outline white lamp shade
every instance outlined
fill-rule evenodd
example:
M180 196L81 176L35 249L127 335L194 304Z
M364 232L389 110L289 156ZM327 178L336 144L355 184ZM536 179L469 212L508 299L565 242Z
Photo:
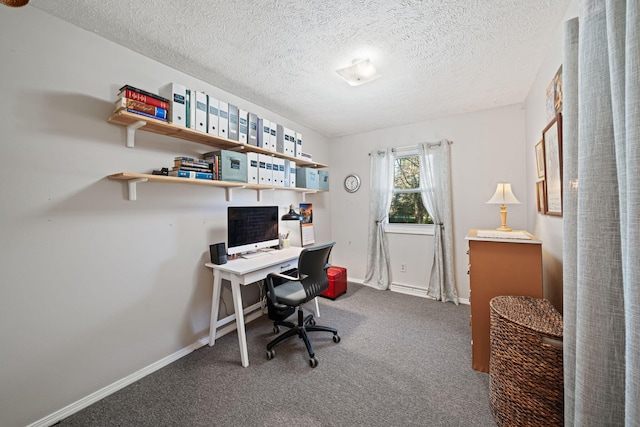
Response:
M513 204L520 204L521 202L516 198L511 189L511 183L498 183L496 190L494 194L489 201L485 202L488 204L498 204L502 205Z

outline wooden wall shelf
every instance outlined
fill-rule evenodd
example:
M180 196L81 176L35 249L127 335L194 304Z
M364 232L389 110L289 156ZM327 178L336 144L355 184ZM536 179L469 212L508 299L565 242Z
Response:
M327 165L280 153L247 144L242 143L180 126L170 123L145 117L122 110L113 114L107 121L110 123L122 126L127 127L127 147L133 148L135 145L135 131L139 129L154 133L173 137L221 149L233 150L259 153L273 156L296 162L297 167L326 168Z
M257 200L261 201L262 191L270 191L277 190L292 191L302 193L304 203L306 194L313 194L323 192L322 190L317 190L293 187L268 186L266 185L224 181L200 179L192 179L161 175L145 174L122 172L108 176L109 179L115 180L126 181L128 185L128 198L131 202L137 200L137 184L145 182L173 183L178 184L197 185L201 185L213 187L224 188L226 193L226 201L232 201L232 191L235 189L247 189L256 190L257 194Z

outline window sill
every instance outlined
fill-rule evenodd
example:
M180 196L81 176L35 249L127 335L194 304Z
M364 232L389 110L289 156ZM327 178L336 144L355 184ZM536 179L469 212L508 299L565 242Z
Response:
M385 226L385 233L396 234L428 235L434 235L434 224L389 224L388 222Z

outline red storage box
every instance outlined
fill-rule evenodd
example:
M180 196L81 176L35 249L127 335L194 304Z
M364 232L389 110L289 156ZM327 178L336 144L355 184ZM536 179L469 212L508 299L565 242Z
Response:
M329 286L327 290L320 294L320 295L331 299L335 299L339 296L346 292L347 288L347 272L346 268L340 267L331 266L328 270Z

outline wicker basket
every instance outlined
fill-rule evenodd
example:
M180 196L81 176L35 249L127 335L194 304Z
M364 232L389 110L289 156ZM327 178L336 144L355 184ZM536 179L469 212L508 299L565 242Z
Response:
M490 301L491 330L490 337L491 346L490 365L490 403L493 416L498 426L563 426L563 376L562 353L562 317L547 300L521 296L497 296Z

